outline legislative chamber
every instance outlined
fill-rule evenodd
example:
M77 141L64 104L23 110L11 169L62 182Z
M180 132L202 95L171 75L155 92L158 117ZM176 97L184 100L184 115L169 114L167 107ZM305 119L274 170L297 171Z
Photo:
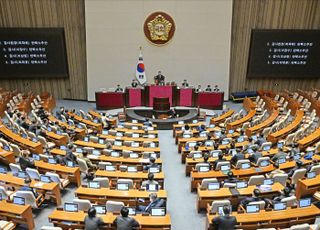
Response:
M268 230L320 230L320 0L129 0L0 0L0 230L7 230Z

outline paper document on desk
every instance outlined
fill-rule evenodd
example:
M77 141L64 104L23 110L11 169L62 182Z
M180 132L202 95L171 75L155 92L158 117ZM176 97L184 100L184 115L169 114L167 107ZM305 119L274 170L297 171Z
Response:
M149 163L150 161L148 158L146 159L140 159L139 162L144 163Z
M42 182L38 182L33 185L36 187L42 187L44 183Z
M100 156L93 155L89 155L89 158L96 159L100 158L98 157Z
M261 185L257 187L263 192L272 191L272 187L269 185Z

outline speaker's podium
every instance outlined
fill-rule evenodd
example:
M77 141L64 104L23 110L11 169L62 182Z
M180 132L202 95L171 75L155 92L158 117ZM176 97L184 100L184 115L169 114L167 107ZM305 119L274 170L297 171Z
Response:
M156 117L161 118L165 118L169 115L170 111L170 102L168 97L154 97L153 100L153 112Z

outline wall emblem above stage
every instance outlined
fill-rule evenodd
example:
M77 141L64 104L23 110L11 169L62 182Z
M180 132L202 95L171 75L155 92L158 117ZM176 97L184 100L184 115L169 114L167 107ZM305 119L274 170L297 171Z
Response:
M155 12L150 15L147 18L144 23L144 31L145 35L149 41L156 45L163 45L170 41L172 38L174 34L175 30L175 24L171 16L163 12Z

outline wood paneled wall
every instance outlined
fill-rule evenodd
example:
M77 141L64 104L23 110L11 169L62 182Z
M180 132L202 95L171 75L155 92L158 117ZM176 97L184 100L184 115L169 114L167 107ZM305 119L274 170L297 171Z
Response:
M302 89L309 89L316 86L320 87L320 79L281 79L277 78L267 79L247 79L246 75L249 52L251 29L320 29L320 0L234 0L233 5L232 35L231 44L230 77L230 92L260 89L271 89L277 91L285 89L291 90Z
M31 90L35 92L40 92L47 91L51 93L57 98L86 99L87 95L86 62L85 33L85 23L84 0L0 0L0 27L64 27L65 31L68 60L69 74L69 78L63 79L56 78L52 79L11 80L0 80L0 87L8 89L17 89L23 92Z

